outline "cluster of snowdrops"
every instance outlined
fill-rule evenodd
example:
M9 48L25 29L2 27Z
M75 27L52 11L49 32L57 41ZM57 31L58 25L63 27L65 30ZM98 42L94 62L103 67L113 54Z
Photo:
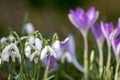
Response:
M56 32L50 39L48 39L44 38L41 33L37 30L35 30L33 26L30 22L26 22L24 25L23 30L28 34L24 36L19 36L17 32L13 31L11 31L8 37L2 37L0 41L0 67L6 63L10 63L10 66L8 80L14 80L12 79L21 80L37 80L41 79L48 80L56 76L54 74L49 76L48 74L53 72L59 69L59 64L58 62L64 63L66 61L73 64L76 68L78 70L82 73L83 73L83 77L80 78L84 80L89 80L89 74L88 74L90 70L93 70L93 67L92 67L94 59L94 49L91 53L90 59L89 61L88 54L88 41L87 37L88 31L90 28L96 40L96 42L98 46L99 55L98 64L98 78L96 79L109 80L118 80L119 78L119 70L120 40L119 36L120 32L120 19L118 20L118 24L115 28L112 22L106 23L102 21L101 20L100 24L95 24L95 23L99 16L99 11L96 11L94 7L92 7L85 12L82 8L78 7L75 11L70 9L70 14L69 12L68 16L73 25L79 30L83 37L84 41L84 53L83 57L84 59L83 66L81 66L76 57L75 44L73 36L70 34L65 40L61 41L60 41L59 37ZM110 51L113 49L115 55L116 61L115 71L113 73L113 69L111 69L111 56L112 52ZM103 45L105 40L106 40L107 46L107 61L103 63L104 58ZM30 72L28 70L27 72L27 67L25 67L27 63L31 63L34 64L34 70ZM17 74L13 73L14 65L15 63L19 64L20 68ZM41 67L44 67L44 72L43 77L40 77L40 72ZM106 63L106 65L103 64Z

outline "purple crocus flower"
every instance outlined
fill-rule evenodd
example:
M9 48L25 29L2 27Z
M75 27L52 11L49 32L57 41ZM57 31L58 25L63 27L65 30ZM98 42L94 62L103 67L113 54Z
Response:
M112 43L112 47L116 57L116 60L119 60L120 58L120 38L118 37L120 34L120 17L118 20L118 24L111 36Z
M78 63L75 52L75 47L74 40L72 35L69 35L67 39L65 41L61 42L62 55L61 56L61 61L64 62L65 58L66 58L68 62L75 64L74 65L79 71L83 72L83 67Z
M55 71L58 67L58 65L54 56L52 56L48 55L47 57L43 59L43 65L46 67L48 63L49 57L50 59L50 71L48 72L51 72Z
M116 60L119 60L120 58L120 39L114 39L112 42L112 44L113 50L115 54Z
M101 27L103 34L105 37L107 41L107 44L110 45L111 45L111 34L114 30L114 28L112 22L108 23L101 22Z
M92 31L95 38L97 42L98 46L102 46L105 39L104 40L104 36L102 32L101 27L100 25L96 24L96 26L92 27Z
M68 16L70 20L73 24L73 26L74 24L76 28L79 29L79 30L82 34L83 35L87 34L89 28L93 26L93 25L96 21L98 19L99 13L97 10L96 12L94 7L92 7L85 13L83 9L79 7L75 10L77 11L71 10L70 9L70 14L69 12Z

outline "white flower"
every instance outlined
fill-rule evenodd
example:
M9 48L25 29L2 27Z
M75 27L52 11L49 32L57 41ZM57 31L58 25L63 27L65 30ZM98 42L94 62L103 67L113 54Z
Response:
M6 37L2 37L0 41L0 44L2 44L7 41L7 38Z
M61 47L60 42L61 41L57 40L52 44L52 47L56 53L57 55L57 59L59 59L61 55Z
M33 26L30 22L25 25L25 29L27 34L31 34L33 31L34 33L34 29L35 30Z
M40 59L42 60L48 56L49 53L50 56L54 56L56 59L57 56L55 52L51 47L47 45L48 46L44 46L46 47L41 51L41 54Z
M41 51L42 47L42 41L38 38L33 39L34 41L29 40L31 41L26 43L25 52L26 57L27 57L31 60L29 61L33 61L34 58L34 62L37 63L39 61L36 59L39 55L40 56ZM31 49L34 49L34 52L31 52Z
M1 56L1 61L8 61L9 63L9 57L11 56L13 62L15 62L15 57L18 58L18 59L21 64L21 58L18 47L17 47L15 43L12 43L10 44L3 49Z

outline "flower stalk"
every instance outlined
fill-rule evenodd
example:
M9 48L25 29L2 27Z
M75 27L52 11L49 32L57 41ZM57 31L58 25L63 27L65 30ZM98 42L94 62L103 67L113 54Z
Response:
M87 80L88 76L88 46L87 35L83 35L84 41L84 76L85 80Z

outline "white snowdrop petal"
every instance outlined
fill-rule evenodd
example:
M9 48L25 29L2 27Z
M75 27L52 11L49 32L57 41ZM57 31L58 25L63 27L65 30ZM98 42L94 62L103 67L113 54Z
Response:
M1 43L2 44L7 41L7 38L6 37L2 37L0 41Z
M32 53L32 55L30 57L30 61L34 61L33 60L36 55L36 52Z
M35 41L35 45L39 52L40 50L41 52L42 45L42 41L38 38L36 38Z
M9 61L9 53L7 52L3 54L1 54L1 61Z
M26 57L28 57L29 58L31 54L31 48L28 44L25 48L25 53Z
M32 36L30 38L29 36L28 42L29 40L29 44L33 44L35 42L35 38L36 37Z
M18 46L17 48L16 44L13 44L14 49L17 55L20 54L19 51Z
M10 44L3 49L2 54L8 53L8 51L12 48L13 44L12 43Z
M44 46L46 47L42 49L44 50L41 51L41 54L40 59L42 60L47 57L47 52L49 51L48 46Z
M54 50L49 46L48 46L50 54L50 55L55 57L56 59L57 56Z

